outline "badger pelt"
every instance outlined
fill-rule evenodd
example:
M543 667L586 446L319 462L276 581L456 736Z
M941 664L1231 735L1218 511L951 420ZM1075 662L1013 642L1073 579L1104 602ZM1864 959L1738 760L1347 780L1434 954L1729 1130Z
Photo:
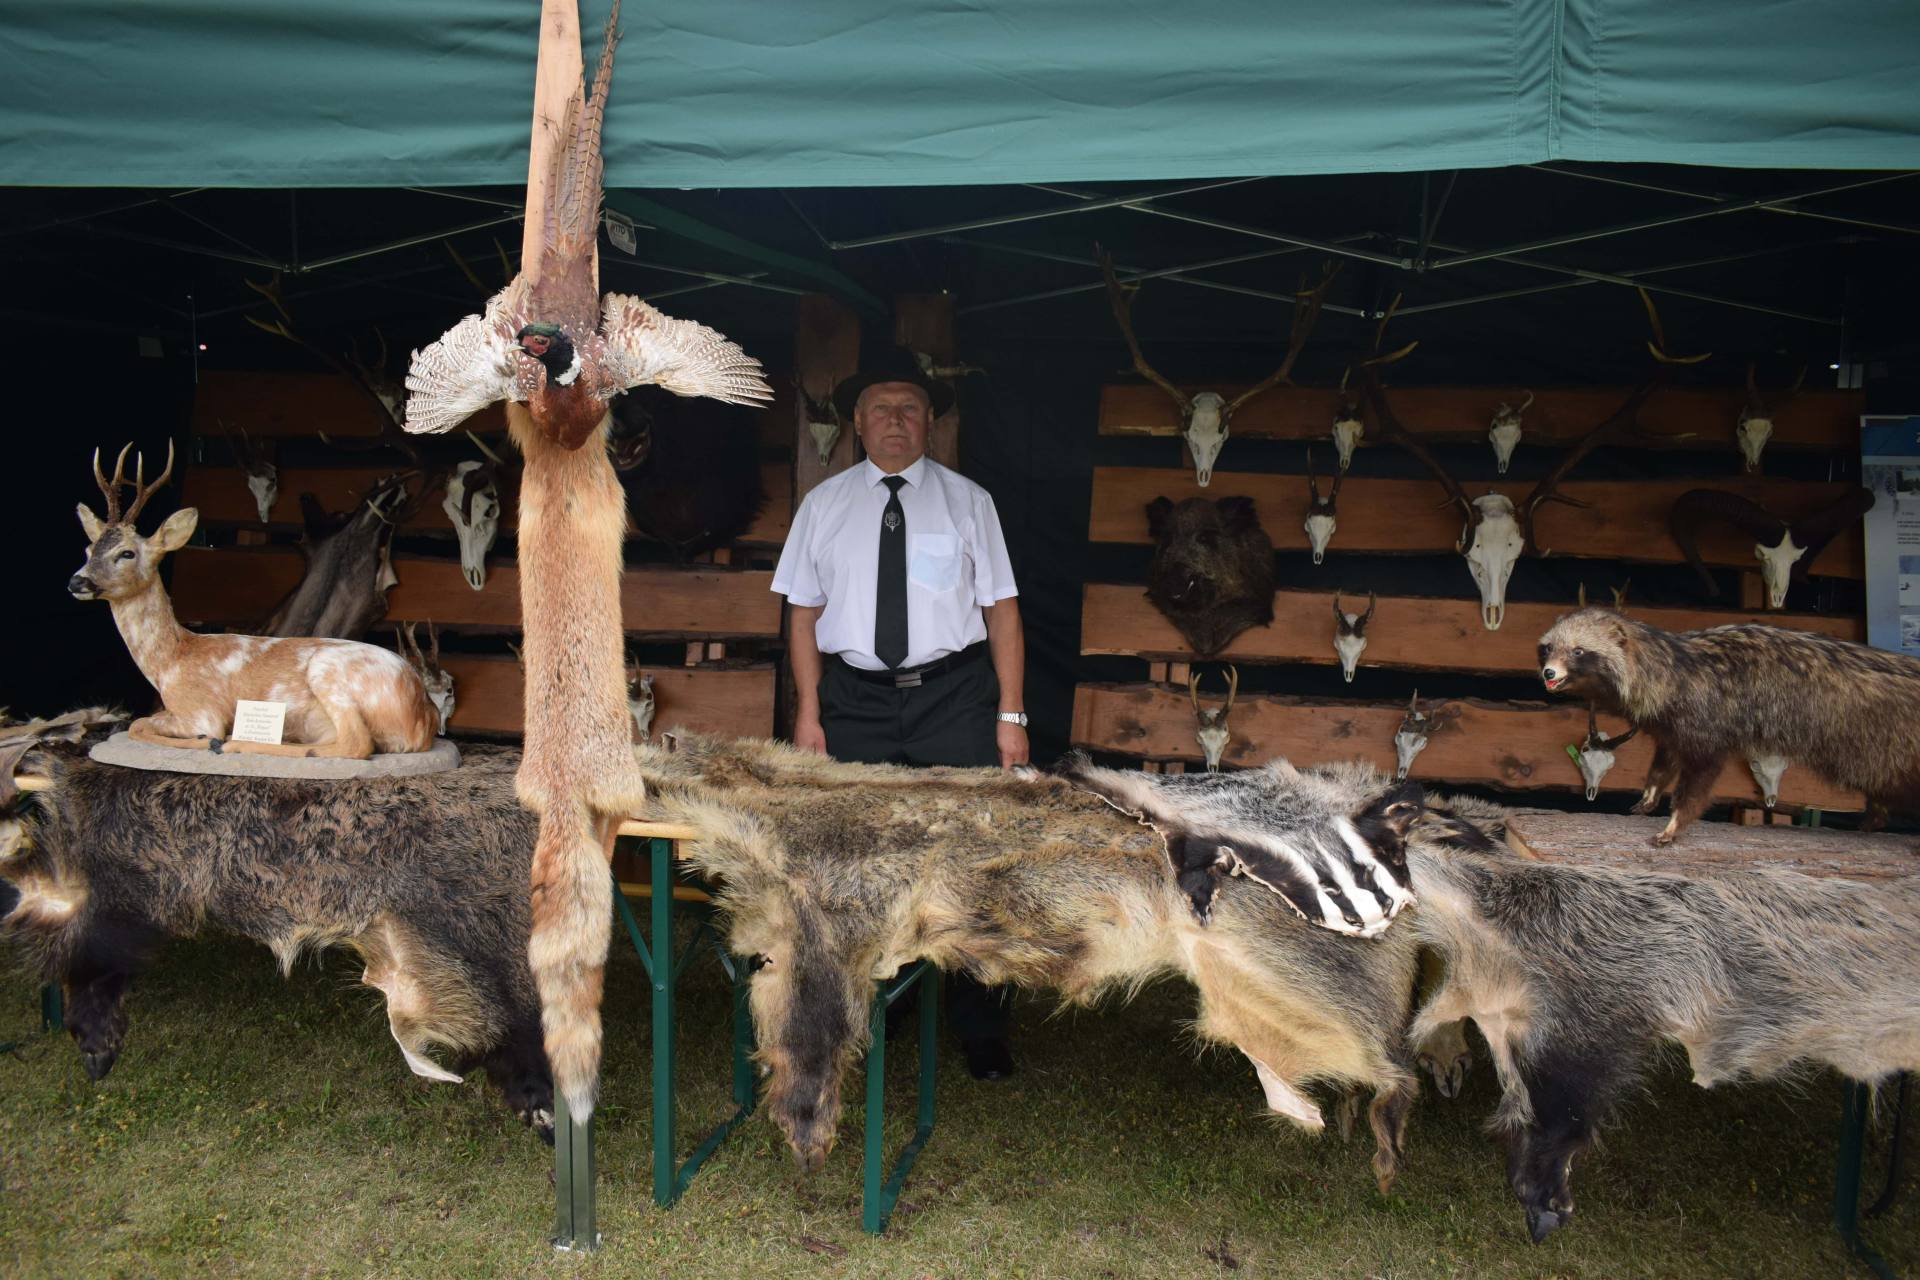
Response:
M1415 847L1408 859L1419 906L1410 914L1420 941L1442 958L1446 974L1418 1012L1409 1037L1423 1044L1463 1018L1474 1021L1490 1047L1503 1090L1495 1126L1507 1135L1509 1180L1537 1242L1572 1215L1571 1168L1663 1043L1684 1048L1697 1084L1766 1079L1820 1064L1868 1084L1920 1066L1920 1003L1912 994L1912 975L1920 970L1920 877L1865 884L1769 870L1689 876L1543 863L1456 847L1441 854Z
M1387 794L1377 812L1362 819L1346 801L1342 775L1300 770L1278 759L1253 772L1164 775L1096 767L1083 755L1073 755L1064 762L1058 772L1077 787L1101 796L1120 810L1154 827L1165 839L1176 880L1200 924L1209 923L1212 901L1224 876L1243 876L1272 891L1303 919L1364 938L1378 936L1410 901L1401 836L1423 807L1417 784Z
M733 951L757 958L750 997L771 1114L805 1170L818 1169L835 1141L843 1073L865 1045L875 984L921 958L981 980L1054 991L1066 1002L1089 1003L1104 993L1128 995L1158 975L1183 975L1199 989L1198 1036L1237 1048L1251 1060L1271 1108L1311 1131L1324 1127L1320 1108L1304 1091L1313 1083L1371 1091L1376 1177L1384 1189L1397 1170L1406 1115L1417 1092L1405 1031L1416 963L1413 931L1398 928L1363 943L1309 923L1278 895L1242 876L1219 882L1204 927L1179 890L1161 833L1059 777L985 769L916 769L839 763L771 743L721 742L682 735L676 748L639 746L653 818L691 825L702 834L682 847L693 864L717 880Z
M1862 791L1874 807L1920 813L1920 736L1912 729L1920 714L1920 660L1827 636L1756 624L1739 624L1681 633L1664 631L1605 608L1587 608L1562 617L1539 641L1539 665L1547 689L1596 702L1654 738L1656 750L1636 813L1652 812L1663 793L1672 792L1672 816L1653 843L1667 845L1709 805L1714 783L1730 756L1777 756L1806 767L1834 784Z
M413 778L315 781L160 773L94 763L83 744L41 742L18 760L21 771L50 777L51 787L0 800L0 876L15 899L0 922L0 937L32 973L64 990L67 1023L91 1079L110 1072L126 1044L128 988L165 941L211 930L249 938L270 947L285 971L303 954L341 946L364 961L363 982L385 997L390 1029L410 1069L426 1078L457 1082L465 1071L483 1067L517 1116L551 1141L552 1082L541 1040L540 1006L528 965L529 904L526 891L535 827L513 789L517 750L469 745L453 772Z

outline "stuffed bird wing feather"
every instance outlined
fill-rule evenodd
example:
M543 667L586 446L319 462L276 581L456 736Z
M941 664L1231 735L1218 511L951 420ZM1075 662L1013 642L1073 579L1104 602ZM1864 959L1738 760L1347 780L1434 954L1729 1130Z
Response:
M773 398L759 363L726 337L697 322L670 318L640 299L629 295L607 294L603 304L602 329L615 393L640 385L658 385L680 396L712 398L735 404L753 406Z
M405 384L409 393L404 426L411 433L441 433L450 430L476 412L501 399L526 399L524 361L513 336L517 327L497 296L482 315L469 315L428 347L414 352Z

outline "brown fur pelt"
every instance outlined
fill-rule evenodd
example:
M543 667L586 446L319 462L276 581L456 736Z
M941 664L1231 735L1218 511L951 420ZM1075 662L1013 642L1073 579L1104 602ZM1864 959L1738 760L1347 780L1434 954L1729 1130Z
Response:
M391 1030L412 1071L437 1080L483 1066L522 1120L550 1134L553 1090L539 1036L539 1004L526 958L529 914L525 889L535 821L516 801L512 786L517 750L469 745L457 770L412 778L312 781L150 772L94 763L82 744L44 742L25 754L24 771L50 777L50 788L20 793L0 809L0 931L31 972L64 988L67 1025L94 1080L111 1070L126 1041L126 990L163 941L213 931L244 936L270 948L285 971L303 954L341 946L364 961L363 983L383 992Z
M1740 624L1674 634L1597 606L1565 615L1539 641L1540 669L1549 690L1585 699L1624 717L1655 740L1656 751L1637 812L1650 812L1665 791L1673 792L1673 817L1654 843L1670 844L1710 803L1713 782L1732 755L1785 757L1836 784L1861 790L1875 806L1920 813L1920 660L1823 635L1757 624Z
M546 1051L576 1124L590 1118L597 1092L602 1033L600 1011L613 903L608 863L617 822L644 806L645 791L632 759L620 593L625 498L606 452L604 418L584 447L569 450L537 431L525 405L509 402L506 411L512 437L526 457L519 499L518 545L525 677L525 756L516 782L520 800L540 818L531 867L532 923L529 958L541 995Z
M770 1110L804 1168L818 1168L835 1140L842 1076L866 1043L868 1011L876 983L921 958L982 980L1055 991L1067 1002L1090 1002L1104 992L1128 994L1157 975L1184 975L1200 991L1199 1037L1238 1048L1253 1060L1271 1107L1312 1131L1323 1127L1319 1107L1301 1092L1314 1081L1374 1092L1375 1170L1383 1186L1395 1176L1405 1115L1416 1090L1404 1036L1415 965L1413 934L1399 929L1362 944L1306 922L1279 896L1239 876L1222 882L1204 928L1180 891L1160 835L1063 779L985 769L919 769L839 763L775 744L680 738L676 750L639 747L653 818L694 825L703 835L686 847L691 861L718 880L733 951L760 958L750 992Z

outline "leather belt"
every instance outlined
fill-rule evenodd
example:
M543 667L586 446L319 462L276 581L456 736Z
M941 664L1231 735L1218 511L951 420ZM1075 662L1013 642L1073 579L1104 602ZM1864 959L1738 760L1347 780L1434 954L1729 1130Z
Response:
M933 662L914 667L892 670L872 671L854 666L836 654L832 656L848 673L864 681L900 689L918 687L935 677L965 668L985 659L989 653L988 641L980 641L958 652Z

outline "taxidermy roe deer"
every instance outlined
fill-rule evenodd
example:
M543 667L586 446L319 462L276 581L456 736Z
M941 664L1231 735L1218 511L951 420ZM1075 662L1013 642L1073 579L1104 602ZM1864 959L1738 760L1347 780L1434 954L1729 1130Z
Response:
M136 741L203 750L231 734L237 699L286 703L284 745L222 741L219 749L283 755L366 758L375 752L420 752L432 748L437 716L419 677L399 655L371 645L343 640L195 634L179 625L158 572L163 557L187 543L198 521L192 507L173 513L150 538L139 535L135 521L146 503L170 478L173 461L171 445L166 470L150 487L144 483L144 460L136 460L135 501L122 515L120 497L128 446L121 451L111 483L103 476L95 450L94 476L107 502L104 521L83 503L77 513L89 540L87 560L67 585L77 599L107 599L134 661L159 693L165 710L132 722L127 733Z

